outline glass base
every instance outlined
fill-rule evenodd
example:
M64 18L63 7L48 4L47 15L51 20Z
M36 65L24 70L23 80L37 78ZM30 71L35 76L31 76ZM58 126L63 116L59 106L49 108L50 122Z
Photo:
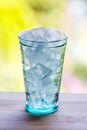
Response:
M50 108L34 108L30 106L27 104L26 105L26 109L30 114L38 116L42 116L50 114L56 112L58 109L58 105Z

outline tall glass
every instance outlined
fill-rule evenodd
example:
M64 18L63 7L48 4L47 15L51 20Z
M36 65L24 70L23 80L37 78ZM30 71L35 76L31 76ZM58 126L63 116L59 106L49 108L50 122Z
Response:
M58 110L58 99L60 90L62 74L64 58L65 50L68 36L63 32L53 28L49 28L45 29L41 28L36 28L34 29L28 30L24 30L24 31L19 33L19 36L18 34L20 44L22 57L23 69L24 81L26 97L26 110L30 113L34 115L46 115L54 112ZM56 35L58 32L58 38ZM53 36L53 40L52 38Z

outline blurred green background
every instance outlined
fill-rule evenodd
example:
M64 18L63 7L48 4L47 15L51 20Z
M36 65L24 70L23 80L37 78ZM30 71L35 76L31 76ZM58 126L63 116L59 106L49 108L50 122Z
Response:
M63 74L61 92L85 93L87 93L87 23L87 0L62 0L64 1L56 0L12 0L6 1L8 0L2 0L4 1L0 1L0 91L24 91L23 76L22 71L21 56L19 44L18 39L18 33L23 30L30 28L32 28L42 26L54 27L63 30L68 33L69 37L66 51Z

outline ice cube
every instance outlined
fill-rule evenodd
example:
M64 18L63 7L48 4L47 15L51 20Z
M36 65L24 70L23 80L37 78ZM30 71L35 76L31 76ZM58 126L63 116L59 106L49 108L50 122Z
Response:
M28 82L27 80L26 82L26 86L25 89L26 87L26 92L30 93L31 95L32 93L33 92L40 90L39 89L38 85L39 83L38 84L34 81Z
M32 92L30 95L29 101L29 105L36 108L41 107L42 107L42 100L38 92L36 91L37 92Z
M27 91L32 92L32 91L36 91L37 90L38 91L41 87L42 84L41 83L38 79L38 78L34 71L35 71L35 67L32 68L24 72L27 74L25 74L26 76L26 83Z
M52 70L52 71L57 73L58 71L58 67L61 65L61 61L57 59L49 58L46 64L46 66Z
M29 61L27 57L25 57L23 62L24 66L23 66L25 70L25 71L29 69L30 69L30 65Z
M26 80L30 82L33 81L35 81L36 78L33 72L33 68L28 69L30 70L25 71L26 75Z
M32 48L28 48L26 49L24 54L27 59L29 60L30 64L32 64L32 60L35 60L34 50L33 52Z
M59 40L61 36L61 33L55 29L53 28L45 28L44 31L44 36L45 42L50 42Z
M41 28L37 28L29 30L28 33L29 36L28 36L30 40L31 41L35 41L39 42L44 41L44 33L45 27L39 27Z
M52 83L51 78L49 81L49 77L52 73L52 71L48 68L40 64L38 64L34 67L33 67L30 69L26 71L25 70L26 84L26 90L31 92L34 91L38 90L38 91L44 87L48 85L46 84L48 84Z
M56 86L52 86L50 85L49 87L44 89L41 91L40 92L41 98L43 102L43 106L46 107L50 105L50 106L54 104L55 100L55 96L58 91Z
M25 56L26 57L27 57L31 66L35 66L34 65L39 63L44 64L46 64L46 62L49 56L49 53L45 50L47 49L45 49L40 45L38 45L38 46L34 48L30 47L32 48L27 48L24 54Z
M54 84L51 78L49 77L51 76L47 76L45 77L41 80L43 88L49 89L47 88L51 86L49 85L53 85L54 87Z
M52 71L50 69L39 63L40 64L38 64L34 67L33 71L35 75L38 79L42 79L46 77L47 76L51 75L52 73Z

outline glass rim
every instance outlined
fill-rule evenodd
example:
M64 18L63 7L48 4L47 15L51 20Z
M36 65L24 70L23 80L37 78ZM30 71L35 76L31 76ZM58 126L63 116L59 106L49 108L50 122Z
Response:
M43 43L48 43L48 45L47 46L49 46L50 43L50 46L51 46L51 43L57 43L57 42L59 43L59 42L62 42L65 41L64 43L63 43L61 45L60 44L59 45L57 44L57 45L54 44L54 48L55 46L62 46L62 45L65 45L68 38L68 34L64 32L62 30L56 29L58 31L65 36L63 36L64 37L59 39L58 40L56 39L56 40L51 40L51 41L38 41L38 40L29 40L29 39L27 39L22 36L23 34L26 33L27 31L31 31L32 29L27 29L18 33L18 38L19 38L20 44L25 45L25 46L29 46L30 47L31 45L29 45L23 42L24 40L25 42L30 42L30 43L42 43L41 45L43 44L44 45ZM54 28L55 29L55 28Z

